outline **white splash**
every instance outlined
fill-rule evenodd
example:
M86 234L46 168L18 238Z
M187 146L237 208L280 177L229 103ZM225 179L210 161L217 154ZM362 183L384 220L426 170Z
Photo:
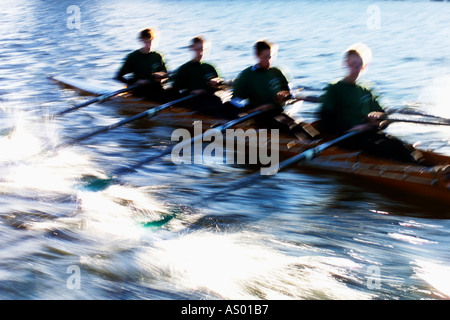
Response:
M418 277L424 280L443 295L442 298L449 299L450 297L450 267L448 264L446 265L441 262L435 262L420 260L416 260L411 263L416 266L413 269ZM433 293L437 294L436 292Z
M147 231L140 226L140 222L147 222L161 219L162 214L165 214L165 209L143 189L138 189L134 187L118 185L113 185L103 191L99 192L79 192L77 196L80 204L80 211L76 217L83 220L85 230L97 237L114 237L115 240L119 239L139 240L142 233Z
M40 152L42 148L41 140L37 137L30 131L26 129L23 125L18 125L11 133L7 135L0 138L0 150L2 150L0 157L0 162L4 162L15 161L23 159L31 156L36 154Z
M182 235L178 238L158 241L150 247L145 248L137 255L136 259L143 269L147 271L147 277L167 280L179 289L209 292L214 298L235 299L309 299L313 298L332 299L368 299L372 298L371 294L347 287L341 279L350 279L358 281L352 273L360 269L359 265L348 259L320 256L308 256L298 257L290 256L261 243L258 239L258 235L245 232L229 234L221 234L201 231Z

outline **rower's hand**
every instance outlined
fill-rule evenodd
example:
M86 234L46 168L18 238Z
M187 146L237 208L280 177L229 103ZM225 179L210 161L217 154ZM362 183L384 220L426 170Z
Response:
M384 112L371 112L367 117L369 124L370 124L379 128L380 129L384 129L388 125L386 113Z
M161 83L168 79L168 73L166 72L153 72L152 75L154 80Z
M224 80L218 77L215 78L213 78L208 81L208 85L212 88L215 89L219 89L219 87L223 84Z
M291 93L289 91L285 90L278 92L275 98L275 102L281 104L288 100L291 96Z
M385 119L385 113L383 112L372 112L367 116L368 122L362 124L353 126L349 131L367 131L379 129L383 129L382 128L381 126Z
M368 114L367 118L369 122L375 122L384 120L385 116L386 116L385 112L380 112L376 111Z
M368 131L378 129L383 129L386 118L386 114L384 112L380 112L376 111L377 112L372 112L367 115L367 118L368 122L363 124L357 125L351 128L349 131L356 131L354 130L361 131Z

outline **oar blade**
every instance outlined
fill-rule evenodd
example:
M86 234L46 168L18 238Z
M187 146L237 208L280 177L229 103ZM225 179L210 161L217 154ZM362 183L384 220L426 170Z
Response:
M176 214L168 214L164 216L161 219L152 221L146 222L141 223L141 226L148 229L156 229L164 227L166 225L176 217Z
M115 178L113 177L103 178L99 178L92 176L87 176L83 177L80 184L78 188L82 190L87 191L96 192L105 190L115 182Z

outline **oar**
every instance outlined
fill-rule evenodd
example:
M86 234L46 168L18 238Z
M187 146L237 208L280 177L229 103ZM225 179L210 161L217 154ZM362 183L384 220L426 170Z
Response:
M120 89L119 90L103 94L83 103L81 103L54 114L54 116L60 116L62 115L87 106L97 102L103 103L105 101L113 97L122 93L124 93L137 88L141 86L142 85L136 84L135 84L128 87Z
M269 177L275 175L277 172L300 162L310 160L318 156L322 152L327 149L345 140L367 131L367 129L361 129L357 130L351 131L337 138L321 144L318 146L309 149L297 155L282 161L277 169L267 175L263 175L259 172L255 172L246 177L236 181L227 187L211 195L208 195L207 198L219 197L229 192L240 189L259 179L263 177Z
M173 105L178 103L192 98L197 95L192 94L187 96L186 96L176 100L160 105L150 109L131 117L127 118L115 123L108 126L105 126L99 129L72 139L68 142L62 143L54 148L61 148L59 147L69 146L104 132L106 132L129 123L142 118L147 117L151 117L155 115L161 111Z
M419 112L409 110L392 110L386 111L386 115L381 118L385 123L389 124L394 122L398 122L413 123L427 125L443 125L450 126L450 119L443 118L438 116L431 115ZM403 118L399 118L390 115L398 113L401 114L410 115L414 117L424 117L424 119Z
M404 108L406 109L392 109L385 112L389 115L394 114L402 114L407 115L418 116L427 118L435 120L436 121L432 121L432 124L434 124L438 121L442 124L450 124L450 119L424 113L420 111L415 110L408 108Z
M191 145L197 141L201 141L207 138L212 136L215 132L219 131L223 133L228 129L238 124L242 123L263 113L268 110L258 110L227 122L221 125L214 127L211 131L211 129L188 140L183 141L161 152L156 155L150 156L140 161L131 167L127 167L118 169L110 178L104 179L96 179L84 185L84 187L90 190L101 190L107 187L110 183L118 178L118 176L130 173L134 171L142 166L160 158L166 155L171 153L175 147L180 148Z
M387 118L385 121L388 123L398 122L411 123L426 125L437 125L450 126L450 121L445 122L443 121L439 121L421 120L405 119Z
M73 111L90 105L97 102L103 103L105 101L117 95L131 90L139 87L142 85L136 84L131 86L111 92L103 94L83 103L73 106L62 111L56 113L52 115L52 117L57 116L61 116L65 114ZM1 130L1 135L6 135L11 133L14 129L14 127L8 127L10 128L5 128Z
M290 104L294 103L298 101L304 101L316 103L320 102L320 96L309 96L301 95L300 92L305 88L301 88L299 89L294 90L290 97L288 99L286 103L286 104Z

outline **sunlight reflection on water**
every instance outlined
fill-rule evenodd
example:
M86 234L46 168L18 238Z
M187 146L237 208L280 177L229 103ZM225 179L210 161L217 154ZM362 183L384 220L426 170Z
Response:
M401 106L406 103L422 102L426 112L448 117L449 75L447 55L450 6L446 3L399 1L375 3L368 1L284 1L274 6L272 1L215 1L214 7L207 1L111 1L107 3L80 0L81 29L67 29L67 9L74 1L8 1L0 14L0 54L3 60L0 68L1 128L15 127L13 134L0 136L0 233L2 237L0 277L1 298L107 298L117 298L335 299L422 299L448 296L448 274L449 222L432 219L408 203L400 203L343 179L293 170L230 195L208 207L201 202L195 207L182 207L179 203L190 203L199 195L205 194L248 172L243 168L218 165L176 167L166 158L140 169L99 193L78 189L83 176L106 177L114 168L132 163L168 144L171 130L141 126L128 126L52 154L40 155L41 151L96 127L114 122L121 116L114 104L96 104L60 119L49 117L53 112L87 100L76 92L60 88L46 78L44 74L53 73L110 82L127 52L138 48L137 32L141 27L156 26L160 31L158 50L163 53L171 71L191 57L186 47L191 36L203 34L213 43L207 59L216 64L226 80L233 79L239 71L255 62L250 46L258 39L265 38L280 44L276 64L286 70L294 88L308 86L319 90L343 74L341 52L353 42L365 41L373 49L374 61L362 80L372 81L387 106ZM448 144L449 129L396 125L388 130L414 142L421 139L426 144L435 140ZM66 286L67 266L80 265L82 272L82 290L70 291ZM315 119L316 104L297 104L291 113ZM374 289L367 288L368 268L379 267L381 286ZM379 24L368 28L368 7L380 12ZM142 227L147 222L158 221L170 214L176 217L159 228Z

